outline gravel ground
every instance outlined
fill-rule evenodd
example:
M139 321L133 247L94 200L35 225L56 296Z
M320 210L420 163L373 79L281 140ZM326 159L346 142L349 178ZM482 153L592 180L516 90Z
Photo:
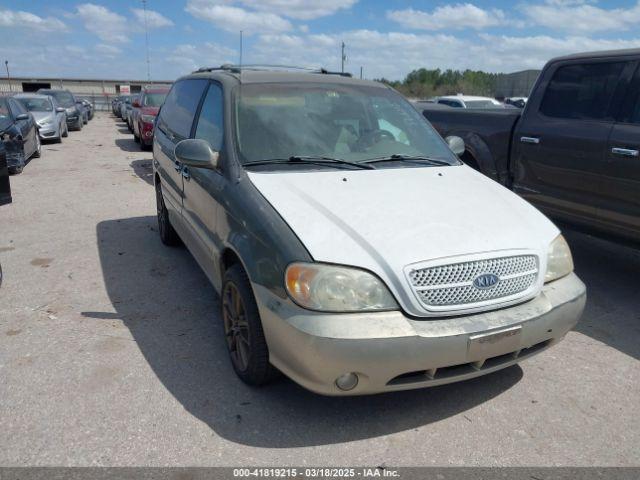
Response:
M81 132L74 132L61 144L44 145L42 158L32 160L21 175L11 177L15 203L0 209L0 259L6 276L0 292L0 465L155 465L414 465L609 466L640 465L640 279L640 252L576 232L566 232L574 253L577 272L588 286L589 303L582 321L561 344L518 366L479 379L431 389L357 398L326 398L309 393L285 378L261 390L247 387L234 377L225 351L217 297L187 250L162 247L157 234L149 152L141 152L122 122L101 113Z

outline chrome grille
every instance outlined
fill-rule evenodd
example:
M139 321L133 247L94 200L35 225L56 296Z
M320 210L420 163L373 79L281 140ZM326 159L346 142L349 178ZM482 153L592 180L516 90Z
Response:
M513 256L456 263L452 264L411 270L408 274L412 286L423 304L427 307L451 307L495 300L520 294L526 292L535 285L538 277L538 258L534 255ZM489 288L476 288L473 283L476 278L484 274L495 274L499 279L496 284Z

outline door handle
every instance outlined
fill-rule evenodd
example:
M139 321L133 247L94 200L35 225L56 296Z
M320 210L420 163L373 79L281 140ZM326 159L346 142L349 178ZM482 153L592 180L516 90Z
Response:
M624 156L633 157L639 157L640 153L638 150L615 147L611 150L613 154Z
M532 137L522 136L520 139L521 143L535 144L539 144L540 143L540 139L536 137Z
M183 178L188 180L190 177L190 173L188 168L186 167L188 166L184 166L181 173L183 177Z

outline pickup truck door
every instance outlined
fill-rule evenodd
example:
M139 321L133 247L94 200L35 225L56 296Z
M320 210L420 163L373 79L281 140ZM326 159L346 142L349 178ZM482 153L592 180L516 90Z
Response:
M535 89L541 93L528 103L514 133L512 156L512 166L514 174L514 190L552 216L574 221L591 223L597 220L597 213L604 201L601 189L600 171L606 155L607 142L613 126L613 119L610 110L618 83L629 62L621 61L612 62L584 61L549 67Z
M630 84L617 121L612 128L607 147L606 160L602 167L601 177L604 200L598 211L599 218L608 230L640 241L640 68L638 68Z
M218 260L222 242L216 230L216 221L222 198L223 191L227 181L221 169L214 170L184 166L182 171L184 184L183 215L186 225L190 229L195 242L192 251L197 258L199 263L214 285L216 289L220 289ZM220 152L222 148L223 130L223 89L217 82L211 82L196 117L192 138L207 140L215 151Z

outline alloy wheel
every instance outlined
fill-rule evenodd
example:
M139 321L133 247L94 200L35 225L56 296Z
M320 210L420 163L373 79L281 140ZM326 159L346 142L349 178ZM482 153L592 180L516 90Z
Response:
M249 365L250 346L249 327L246 315L246 309L242 298L238 289L235 284L228 282L225 286L222 299L223 303L223 316L225 335L232 362L238 371L243 372L247 370Z

